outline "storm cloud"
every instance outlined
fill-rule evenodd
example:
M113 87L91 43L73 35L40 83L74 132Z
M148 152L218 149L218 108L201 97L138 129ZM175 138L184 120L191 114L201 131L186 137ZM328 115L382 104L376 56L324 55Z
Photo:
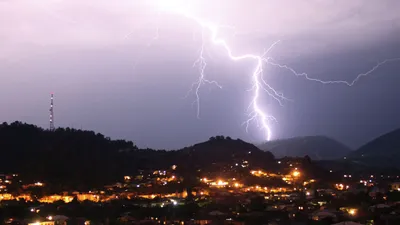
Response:
M229 135L256 142L262 141L263 134L255 126L247 134L241 123L247 119L246 110L250 97L249 74L255 66L253 62L230 62L217 46L207 45L207 76L220 82L223 86L223 90L210 86L204 86L201 91L201 117L197 119L196 110L192 105L194 95L185 96L191 85L197 78L199 71L191 66L197 57L200 46L201 30L198 25L184 17L158 11L158 0L123 0L119 1L93 0L45 0L39 1L17 0L1 0L0 5L0 105L0 119L7 121L21 120L48 128L48 115L49 93L54 91L56 95L55 111L56 125L95 130L114 137L131 139L140 145L159 148L173 148L182 147L218 134ZM278 39L282 41L270 53L277 61L288 64L317 78L329 80L353 80L358 74L368 70L381 60L400 56L400 16L398 12L400 2L395 0L371 1L356 0L346 1L305 0L301 1L277 0L194 0L181 2L197 16L216 23L231 26L222 30L221 35L229 42L236 53L260 53ZM397 64L388 64L350 88L342 85L323 85L295 77L287 71L266 67L266 79L279 91L292 100L281 106L267 96L263 96L263 108L278 119L278 123L272 125L274 139L303 135L329 135L355 147L375 136L400 126L399 112L400 92L397 87L400 82L399 74L400 68Z

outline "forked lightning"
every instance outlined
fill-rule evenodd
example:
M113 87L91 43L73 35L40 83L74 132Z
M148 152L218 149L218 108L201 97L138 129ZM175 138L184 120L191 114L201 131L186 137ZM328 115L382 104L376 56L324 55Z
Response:
M289 66L280 64L276 62L271 58L265 55L280 41L278 41L273 44L261 55L254 54L234 55L232 50L226 41L218 36L220 28L217 24L208 21L198 17L185 8L181 2L174 0L160 0L158 3L161 11L178 15L191 20L198 24L202 30L202 46L201 46L199 58L195 61L194 66L198 66L200 73L198 80L193 84L191 89L195 94L196 98L195 102L197 105L197 115L199 118L200 110L200 99L199 90L203 84L213 84L222 89L222 86L215 81L206 79L205 75L205 71L207 64L204 55L203 56L205 45L205 31L209 32L210 41L215 45L220 46L226 53L230 59L234 61L245 60L252 60L256 63L254 71L251 75L252 88L249 90L253 92L253 96L249 105L250 114L248 114L249 118L243 123L246 127L246 132L251 123L255 122L259 127L265 131L265 137L267 141L271 140L272 134L269 124L272 121L276 121L275 117L266 113L265 109L261 109L260 96L261 91L265 91L269 96L278 101L281 106L284 100L289 100L267 83L263 77L263 73L264 65L269 65L274 66L288 70L297 76L303 77L308 80L325 84L342 84L352 86L361 78L370 74L376 70L381 66L389 62L400 61L400 58L387 59L377 64L365 73L358 74L354 80L350 81L338 80L326 81L311 77L306 73L299 73Z

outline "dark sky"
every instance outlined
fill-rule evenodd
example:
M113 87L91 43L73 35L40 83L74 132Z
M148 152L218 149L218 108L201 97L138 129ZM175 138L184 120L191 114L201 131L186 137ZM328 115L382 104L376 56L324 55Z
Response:
M248 119L247 107L252 97L251 86L251 73L255 67L255 62L250 60L236 62L229 60L222 48L206 41L207 78L218 81L223 88L205 84L200 90L201 104L199 119L196 113L195 97L193 93L185 97L192 83L199 78L198 68L192 67L201 46L201 28L195 22L176 13L157 12L156 8L162 0L112 2L108 1L81 1L45 0L38 2L19 0L1 0L0 5L0 77L0 120L10 122L18 120L48 128L49 94L55 92L55 126L81 128L103 133L113 138L124 138L134 141L141 147L175 149L206 140L211 136L223 134L253 142L262 142L266 133L253 124L247 133L242 123ZM307 72L309 76L323 80L352 80L385 59L400 57L400 2L396 0L366 1L360 0L344 1L306 0L302 1L226 0L214 1L213 8L205 1L192 0L183 9L205 20L236 27L222 29L220 33L237 55L248 53L260 54L274 42L281 40L268 55L280 63L288 65L300 72ZM295 76L288 71L265 65L264 76L268 83L292 101L283 101L283 106L261 91L260 107L267 113L276 117L277 121L270 124L273 139L310 135L327 135L355 148L377 136L400 127L400 60L384 65L351 87L340 84L326 85ZM180 7L180 1L170 0L173 7ZM153 39L159 26L158 39Z

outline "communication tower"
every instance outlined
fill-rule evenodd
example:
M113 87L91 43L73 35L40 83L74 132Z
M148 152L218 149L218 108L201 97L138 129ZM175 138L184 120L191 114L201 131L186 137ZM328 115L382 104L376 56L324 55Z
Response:
M54 95L55 94L51 93L50 111L50 119L49 117L50 124L50 131L54 131L55 130L54 121Z

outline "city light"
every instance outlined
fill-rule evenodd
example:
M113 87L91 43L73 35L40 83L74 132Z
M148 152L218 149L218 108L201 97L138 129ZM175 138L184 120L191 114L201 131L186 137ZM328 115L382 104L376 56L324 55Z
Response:
M210 185L213 186L219 187L223 187L229 184L228 183L228 182L221 180L216 181L218 182L211 182Z
M351 187L349 185L339 184L335 184L336 189L340 190L340 191L349 189Z
M43 186L45 185L41 182L37 182L33 185L41 187L42 186Z
M349 209L348 213L353 216L356 215L357 211L356 209Z

